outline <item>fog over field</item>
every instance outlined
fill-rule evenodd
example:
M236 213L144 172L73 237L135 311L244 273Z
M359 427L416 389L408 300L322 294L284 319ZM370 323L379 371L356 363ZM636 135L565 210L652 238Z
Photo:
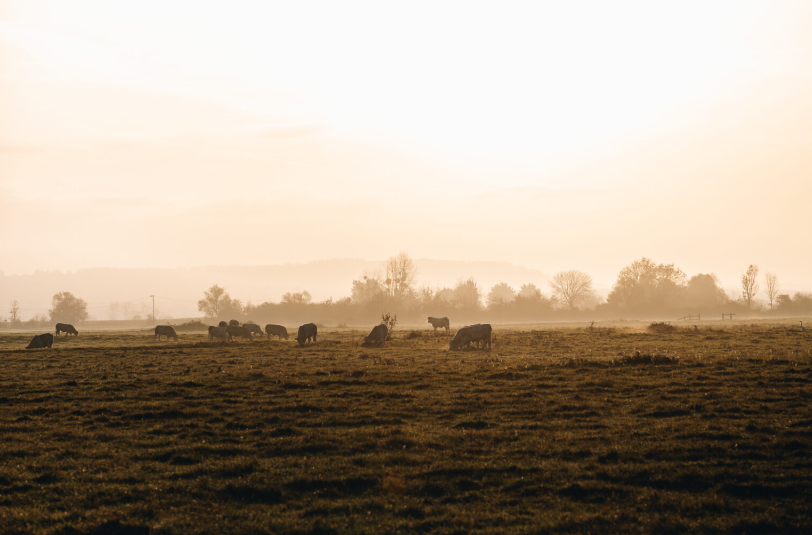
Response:
M8 275L96 268L175 268L212 265L263 266L347 258L382 260L402 250L417 258L457 261L502 261L548 273L577 268L608 287L625 264L643 256L695 273L714 272L729 286L750 263L776 273L790 289L809 289L811 200L812 40L809 2L691 2L662 6L642 2L588 3L589 8L546 5L499 9L450 3L437 7L419 3L394 15L374 3L279 5L196 6L192 12L182 3L9 2L0 5L0 269Z

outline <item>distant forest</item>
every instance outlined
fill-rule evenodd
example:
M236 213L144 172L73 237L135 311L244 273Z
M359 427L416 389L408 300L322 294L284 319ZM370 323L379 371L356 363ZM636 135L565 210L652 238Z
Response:
M760 274L758 266L749 265L741 274L741 293L736 296L727 295L712 272L689 276L672 264L658 264L644 257L622 269L605 301L597 298L589 274L573 270L556 273L544 290L529 282L516 288L500 282L485 291L474 278L460 279L453 287L416 286L417 270L414 262L405 252L390 258L379 268L352 281L351 296L315 302L307 291L285 293L279 302L245 303L231 297L227 289L216 284L205 290L198 304L199 315L210 322L235 319L244 322L291 324L308 323L358 325L376 323L384 312L397 315L400 323L425 323L428 316L451 318L452 324L480 322L502 323L626 319L676 319L701 316L705 319L720 319L722 314L733 314L739 318L758 315L793 316L812 314L812 293L782 294L777 276L769 273ZM81 323L88 318L86 302L66 291L55 294L49 316L41 315L22 322L13 301L4 322L5 327L37 326L58 321ZM162 322L146 314L131 319Z

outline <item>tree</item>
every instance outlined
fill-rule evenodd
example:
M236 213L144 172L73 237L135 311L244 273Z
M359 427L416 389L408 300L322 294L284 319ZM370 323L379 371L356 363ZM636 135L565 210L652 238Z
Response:
M770 306L771 312L773 309L773 304L778 295L780 291L780 287L776 275L769 272L765 272L765 287Z
M540 301L542 298L541 292L538 287L531 283L521 285L517 298L518 297L525 299Z
M203 313L207 318L220 319L233 318L241 315L244 311L244 307L240 300L236 299L232 299L225 289L216 285L214 285L204 292L204 298L198 301L198 310Z
M685 291L685 301L687 306L695 308L711 308L724 303L727 299L725 292L720 286L717 276L712 273L710 274L697 274L689 279Z
M456 306L461 308L478 309L480 304L481 294L480 290L474 278L472 277L464 280L460 279L452 291L453 295L453 301ZM442 292L441 290L438 294Z
M623 268L620 272L611 292L607 299L607 304L627 308L673 307L685 288L687 276L672 264L657 264L644 257Z
M366 303L375 300L384 294L384 289L379 276L373 274L372 276L364 275L363 279L352 281L352 288L351 292L352 300L357 303Z
M75 297L71 292L59 292L52 297L52 307L49 311L51 321L56 322L75 323L88 319L87 304L83 299Z
M311 303L313 297L306 291L301 292L291 293L290 292L286 293L282 296L282 303L287 304L294 304L305 305Z
M565 303L568 309L572 310L594 298L594 291L592 287L592 277L583 272L575 270L557 272L549 284L552 289L554 294L561 302Z
M386 261L384 287L387 295L392 298L397 299L402 299L413 294L414 290L414 284L417 274L417 269L412 259L405 252L401 252L397 255L391 257Z
M198 310L204 313L206 317L216 319L223 317L224 308L227 300L230 301L230 296L226 293L225 289L215 284L204 292L204 298L198 301Z
M489 305L501 305L515 301L516 293L507 283L502 282L493 286L488 295L488 301Z
M9 316L8 321L14 326L18 325L21 321L19 313L20 310L18 301L14 299L11 303L9 311Z
M757 277L759 269L757 265L749 265L749 266L746 272L742 274L741 280L742 286L742 297L747 302L748 310L751 309L753 299L758 292L760 287L757 281Z

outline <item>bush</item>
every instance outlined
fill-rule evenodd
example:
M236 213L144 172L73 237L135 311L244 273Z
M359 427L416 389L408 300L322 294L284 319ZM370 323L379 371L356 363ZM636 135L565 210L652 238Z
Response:
M179 325L174 325L173 328L178 332L201 331L207 331L209 326L200 320L191 320L187 322Z
M677 330L676 327L664 322L652 322L647 328L648 332L663 334L667 333L671 333Z

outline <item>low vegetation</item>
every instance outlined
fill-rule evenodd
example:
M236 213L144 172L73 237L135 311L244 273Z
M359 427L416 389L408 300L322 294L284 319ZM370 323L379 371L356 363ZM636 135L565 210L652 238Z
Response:
M179 342L152 342L151 331L83 332L79 338L59 339L52 350L24 351L31 335L11 333L0 338L0 525L4 533L338 533L425 532L448 533L809 533L812 498L812 340L788 325L757 325L652 333L644 325L520 330L495 329L493 351L447 351L449 337L400 332L383 348L360 348L361 331L320 329L318 344L300 349L292 340L210 344L203 333L182 332Z

